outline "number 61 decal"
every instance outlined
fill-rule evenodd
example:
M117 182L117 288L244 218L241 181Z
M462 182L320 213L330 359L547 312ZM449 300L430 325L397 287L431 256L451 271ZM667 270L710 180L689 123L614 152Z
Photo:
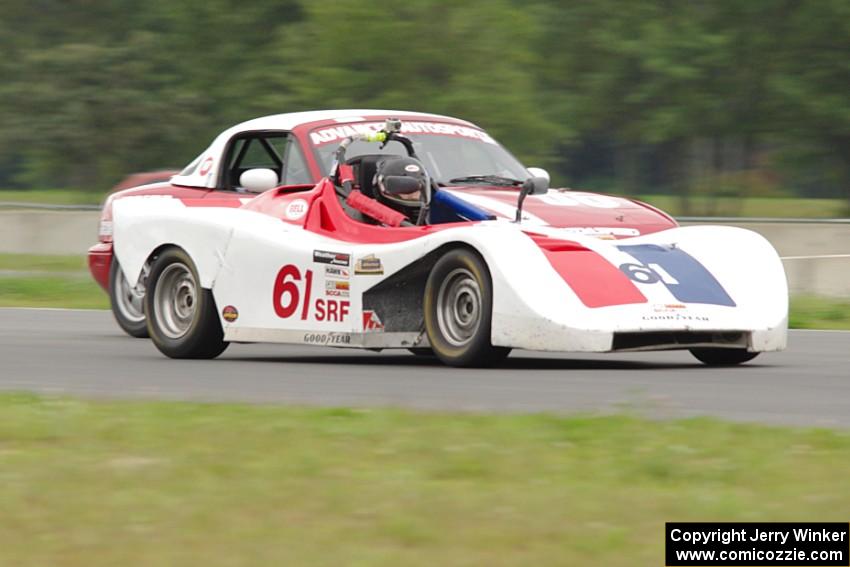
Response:
M300 307L300 320L306 320L311 314L316 321L339 322L345 321L349 313L350 302L345 300L328 299L318 298L311 306L311 295L313 284L313 271L308 269L304 271L303 285L300 285L302 281L302 274L297 266L289 264L282 267L277 274L274 284L272 300L274 310L277 316L284 319L292 317Z
M679 281L672 276L657 263L652 263L647 265L632 263L623 263L619 268L631 279L636 282L644 284L653 284L661 281L666 284L671 285L678 285Z
M648 244L639 245L619 245L618 249L632 257L637 262L620 264L619 268L630 280L642 284L663 284L675 298L684 303L696 303L720 305L734 307L735 303L717 279L694 257L677 247Z

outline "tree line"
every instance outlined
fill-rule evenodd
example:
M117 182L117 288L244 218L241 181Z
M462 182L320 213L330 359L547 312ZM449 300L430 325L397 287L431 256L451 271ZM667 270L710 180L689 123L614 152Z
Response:
M208 0L4 0L0 26L0 187L72 187L102 191L129 172L185 165L221 130L237 122L263 114L338 107L398 108L457 115L483 126L528 164L547 167L559 184L630 194L666 192L682 195L802 195L850 198L850 2L843 0L420 0L410 1Z

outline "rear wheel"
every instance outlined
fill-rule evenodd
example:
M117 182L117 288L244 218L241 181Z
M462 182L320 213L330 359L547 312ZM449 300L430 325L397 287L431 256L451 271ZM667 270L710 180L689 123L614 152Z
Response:
M136 338L144 338L148 337L147 323L144 311L144 304L145 284L150 266L146 264L137 284L132 286L125 276L117 259L113 258L110 269L109 282L109 292L111 309L116 320L120 327L129 335Z
M148 331L156 347L164 354L172 358L215 358L229 346L223 339L223 332L211 291L201 287L194 264L186 253L178 249L170 249L160 255L151 267L148 289L145 299L145 306L148 317Z
M690 350L691 354L700 361L709 366L734 366L754 359L760 353L754 352L749 352L744 349L706 348L695 348Z
M493 346L490 341L493 296L491 277L484 261L475 253L467 249L459 248L448 252L437 261L427 280L424 299L425 325L431 348L436 356L444 363L453 366L488 366L503 360L510 352L509 348Z

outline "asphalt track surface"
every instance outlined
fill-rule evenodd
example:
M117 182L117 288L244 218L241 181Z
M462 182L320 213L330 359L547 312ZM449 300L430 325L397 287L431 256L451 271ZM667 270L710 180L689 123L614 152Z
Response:
M661 418L706 415L741 421L850 428L850 332L791 331L788 351L764 355L741 367L718 369L702 366L685 351L675 352L594 355L546 354L518 351L496 369L452 369L429 358L416 357L403 351L372 352L318 347L271 345L232 345L220 358L210 361L167 360L149 341L125 337L107 311L0 309L0 390L23 391L94 398L131 398L337 406L395 406L434 410L583 413L627 411Z

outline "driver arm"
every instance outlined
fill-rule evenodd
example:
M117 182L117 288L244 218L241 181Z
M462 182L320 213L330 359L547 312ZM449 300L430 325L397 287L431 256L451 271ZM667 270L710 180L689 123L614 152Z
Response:
M405 215L375 200L365 196L360 191L354 190L349 193L346 202L347 204L365 215L391 227L408 226L412 226Z

